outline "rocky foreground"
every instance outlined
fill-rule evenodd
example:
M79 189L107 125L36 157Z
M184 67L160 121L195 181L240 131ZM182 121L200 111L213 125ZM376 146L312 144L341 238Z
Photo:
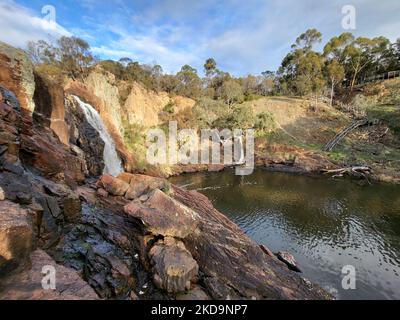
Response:
M292 271L275 257L267 254L235 225L215 209L206 197L196 192L184 190L171 185L164 179L142 175L124 173L115 178L104 174L98 181L84 180L84 160L60 143L51 131L42 127L36 127L26 112L18 104L4 103L4 97L0 104L1 186L0 217L0 299L70 299L125 298L234 299L317 299L327 297L326 293ZM57 290L42 290L42 267L46 265L53 265L57 271Z

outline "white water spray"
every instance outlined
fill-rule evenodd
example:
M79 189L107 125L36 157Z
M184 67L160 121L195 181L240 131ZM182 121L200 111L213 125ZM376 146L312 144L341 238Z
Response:
M105 167L103 173L113 175L111 176L116 176L123 171L121 161L116 151L115 145L114 141L108 132L99 114L91 105L84 102L77 96L73 96L84 113L87 120L92 127L98 132L100 137L105 143L103 156L104 160Z

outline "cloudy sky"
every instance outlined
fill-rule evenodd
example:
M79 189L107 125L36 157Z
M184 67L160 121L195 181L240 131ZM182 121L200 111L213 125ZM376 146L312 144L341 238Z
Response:
M356 29L352 32L358 36L374 36L383 35L393 41L400 37L400 0L333 0L329 1L313 0L153 0L69 0L61 1L39 0L0 0L0 40L19 47L24 47L27 41L42 39L53 40L62 35L73 35L81 37L90 43L95 54L102 58L118 59L127 56L142 63L160 63L166 72L176 72L183 64L189 64L201 70L205 60L209 57L214 57L220 68L236 75L257 74L265 70L276 70L283 58L298 35L310 28L316 28L322 33L325 40L344 31L341 22L343 17L342 6L351 4L356 8ZM56 23L50 22L48 12L42 8L49 5L54 6Z

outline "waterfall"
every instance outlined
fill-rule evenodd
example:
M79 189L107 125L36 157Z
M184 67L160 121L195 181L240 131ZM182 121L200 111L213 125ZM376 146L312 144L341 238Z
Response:
M234 142L235 143L234 145L235 159L237 156L237 151L239 151L239 160L237 160L235 164L238 165L243 165L245 162L244 151L243 140L243 136L241 135L239 136L237 136Z
M98 112L89 104L85 103L77 96L73 96L84 113L87 121L99 134L100 138L105 142L104 151L104 155L103 155L105 167L103 173L112 175L116 176L123 171L121 161L116 151L115 145L114 141L108 132Z
M233 154L234 158L232 164L235 165L242 165L245 163L245 159L243 141L243 135L241 134L233 136ZM221 145L225 146L225 144L232 141L231 139L222 139L217 129L214 133L219 141ZM235 161L238 157L240 159L236 161Z

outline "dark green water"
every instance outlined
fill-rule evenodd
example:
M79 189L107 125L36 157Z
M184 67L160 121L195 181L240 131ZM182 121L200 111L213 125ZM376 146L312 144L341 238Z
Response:
M257 171L246 177L235 176L231 170L219 173L198 173L171 178L171 182L192 190L197 190L210 198L216 208L225 214L236 223L256 242L265 244L275 252L281 250L289 251L294 255L305 277L334 293L338 299L400 299L400 186L380 185L361 185L357 182L346 180L334 180L323 177L312 177L262 171ZM356 272L356 289L342 290L342 268L346 265L354 265Z

